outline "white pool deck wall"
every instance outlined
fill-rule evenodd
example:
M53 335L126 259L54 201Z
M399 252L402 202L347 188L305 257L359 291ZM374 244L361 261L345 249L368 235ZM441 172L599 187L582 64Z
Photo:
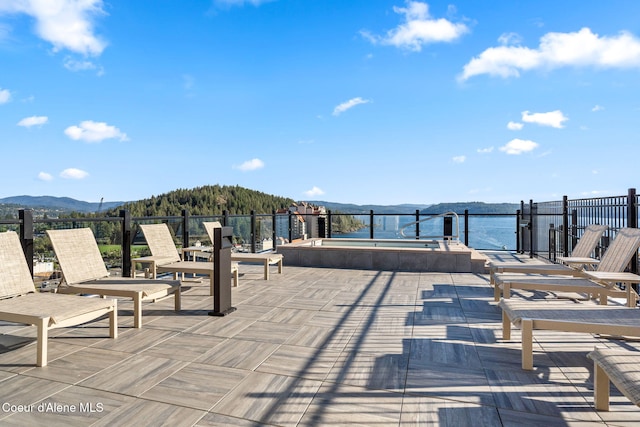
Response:
M404 247L384 247L342 246L346 239L312 239L278 246L277 252L283 255L285 265L312 267L343 268L373 270L428 272L475 273L481 274L486 273L486 265L487 259L479 253L456 241L445 241L437 240L437 248L429 247L412 248ZM340 240L341 246L322 245L322 240ZM357 244L372 241L368 239L348 239ZM393 242L393 240L377 240L385 242ZM404 243L408 241L399 241Z

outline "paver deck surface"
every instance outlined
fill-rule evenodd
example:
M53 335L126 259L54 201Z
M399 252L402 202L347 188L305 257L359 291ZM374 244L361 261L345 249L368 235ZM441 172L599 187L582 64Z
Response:
M639 342L604 339L590 335L543 331L535 333L533 372L520 369L520 333L514 329L511 342L501 341L501 312L494 301L488 275L351 270L291 267L265 282L261 265L246 270L239 287L233 289L233 304L238 310L225 318L207 316L213 305L207 281L186 284L180 313L174 312L172 299L144 305L144 327L135 330L128 301L120 300L120 328L117 340L106 338L107 319L77 327L52 331L49 347L49 367L37 368L34 364L35 327L1 323L0 332L0 425L68 425L276 426L329 426L352 425L381 426L429 425L452 426L531 426L640 425L640 409L612 389L611 412L596 412L593 407L593 367L586 355L596 344L614 348L640 348ZM556 297L539 292L517 291L513 298ZM503 253L494 257L506 258L514 256Z

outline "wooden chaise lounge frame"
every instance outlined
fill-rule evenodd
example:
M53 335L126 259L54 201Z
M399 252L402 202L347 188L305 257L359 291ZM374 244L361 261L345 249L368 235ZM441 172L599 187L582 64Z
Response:
M593 224L586 227L584 232L569 257L558 257L559 264L551 263L546 264L502 263L496 263L491 265L490 270L490 282L494 285L494 275L498 273L531 273L581 275L580 271L585 267L591 268L599 263L599 260L592 257L591 256L608 227L604 225Z
M596 410L603 411L609 411L610 389L610 381L636 406L640 406L640 352L620 349L597 348L597 347L587 355L594 363L594 403Z
M258 263L264 265L264 279L269 280L270 273L269 268L270 265L278 265L278 274L282 274L283 268L283 256L284 255L272 252L250 253L245 253L231 252L231 260L235 262ZM203 222L203 225L211 241L213 241L213 232L214 228L218 228L222 225L218 222Z
M77 293L132 298L134 305L134 328L142 328L142 302L157 300L173 294L175 301L175 310L179 311L181 307L181 285L179 281L165 280L149 280L120 277L110 278L91 229L87 228L46 230L50 239L64 277L64 283L58 288L60 293Z
M37 358L36 365L40 367L48 365L48 330L77 325L99 318L105 314L109 315L109 334L111 338L117 338L117 301L110 299L89 298L73 295L59 295L51 293L37 293L17 234L12 231L0 233L0 320L33 325L37 326Z
M133 260L134 262L147 263L151 265L151 277L156 279L157 273L169 272L174 274L174 278L178 278L178 273L187 273L204 275L209 276L210 288L210 295L214 294L214 265L213 261L201 262L182 260L174 242L167 224L140 224L139 226L143 233L148 246L152 254L151 256L137 258ZM237 286L238 280L238 268L237 263L231 263L231 271L234 281L234 285Z
M582 277L536 274L530 275L501 273L494 276L494 296L496 301L500 301L501 291L504 298L510 298L511 289L585 293L599 296L600 304L607 305L607 296L615 296L626 297L628 306L635 307L637 296L631 285L635 283L640 283L640 276L624 271L640 246L640 229L632 228L624 228L619 230L611 244L603 256L595 271L585 271L581 273ZM616 287L615 283L621 283L625 285L625 289L621 290Z
M598 334L620 336L640 337L640 310L628 307L595 305L591 303L576 303L556 300L524 301L516 299L502 299L498 305L502 308L503 324L502 340L511 340L511 323L521 329L522 361L522 369L533 370L533 330L546 330Z

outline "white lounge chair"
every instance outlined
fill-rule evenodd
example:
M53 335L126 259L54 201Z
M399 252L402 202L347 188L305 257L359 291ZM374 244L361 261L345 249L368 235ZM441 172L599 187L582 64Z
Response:
M509 298L512 289L584 293L598 295L602 304L607 304L607 296L615 296L626 297L629 306L635 306L637 296L631 285L635 283L640 283L640 276L624 271L640 246L640 229L632 228L624 228L619 230L611 244L603 256L595 271L581 271L581 277L575 277L564 275L554 275L534 274L528 275L503 273L494 275L494 296L497 302L502 291L503 298ZM625 289L621 290L616 287L617 282L625 285Z
M110 299L89 298L73 295L61 295L50 293L40 293L36 291L18 236L15 232L9 231L0 234L0 320L33 325L37 326L37 358L36 365L40 367L48 365L48 330L82 324L108 314L110 323L109 334L111 338L117 338L117 301Z
M152 278L156 277L157 273L168 272L173 273L175 279L179 273L189 273L209 276L210 286L210 294L213 295L214 291L214 263L211 261L202 262L182 260L174 242L167 224L139 224L152 255L133 259L132 262L147 263L151 266L151 272ZM238 285L238 267L237 263L231 262L231 271L234 281L234 286Z
M181 304L181 285L179 281L165 280L148 280L120 277L110 278L91 229L87 228L74 229L46 230L50 239L64 277L64 284L58 288L58 292L70 293L93 294L103 296L114 296L134 299L134 328L142 328L142 301L153 301L173 294L175 301L175 310L179 312Z
M625 336L640 337L640 310L628 307L595 305L591 303L577 303L553 300L525 301L517 299L502 299L498 305L502 308L503 320L503 340L511 340L511 323L521 329L522 355L522 368L526 370L533 370L533 330L545 330Z
M569 257L558 257L559 264L552 263L538 264L512 263L492 263L490 267L490 278L491 284L494 284L494 275L500 273L527 273L580 275L580 270L584 268L592 269L599 263L598 259L591 257L603 234L609 228L605 225L597 225L593 224L586 227L584 232Z
M278 273L282 274L283 270L283 255L273 252L248 253L232 252L231 255L231 260L235 262L256 263L263 264L264 268L264 279L268 281L270 272L269 265L278 265ZM219 222L203 222L203 225L211 241L213 241L213 230L222 226Z

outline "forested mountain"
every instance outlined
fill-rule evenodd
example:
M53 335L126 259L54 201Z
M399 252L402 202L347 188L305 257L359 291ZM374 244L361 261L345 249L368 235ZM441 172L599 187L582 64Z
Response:
M512 203L495 203L473 202L462 202L458 203L442 203L430 206L420 212L423 214L439 214L453 211L458 214L464 214L465 209L469 211L470 214L515 214L518 209L520 209L520 205Z
M2 198L0 200L0 205L9 205L7 209L18 207L28 207L36 211L58 211L69 212L73 211L80 212L97 212L95 211L114 208L123 204L125 202L100 202L98 203L81 201L66 197L40 196L31 196L24 195Z
M150 216L176 216L181 215L183 209L187 209L190 215L219 215L225 210L230 214L249 214L252 209L257 213L270 213L273 209L288 208L295 200L288 198L271 195L238 186L229 186L211 185L189 189L180 189L146 199L127 203L119 207L106 212L106 216L118 216L120 209L128 209L133 217Z

